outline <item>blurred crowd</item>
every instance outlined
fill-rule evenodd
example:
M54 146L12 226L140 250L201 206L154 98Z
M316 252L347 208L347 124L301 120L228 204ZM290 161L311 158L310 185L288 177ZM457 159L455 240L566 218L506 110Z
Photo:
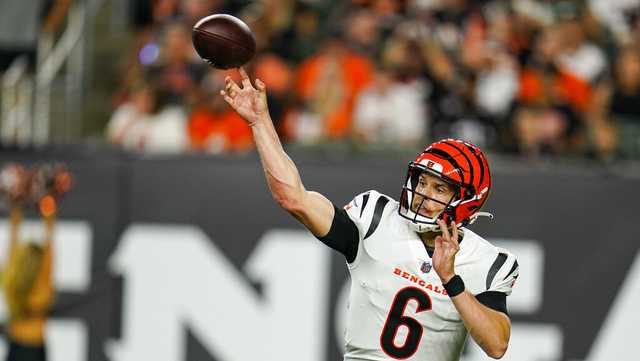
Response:
M222 153L251 151L251 132L218 94L226 75L237 77L236 71L211 70L195 53L191 43L191 28L202 17L215 13L231 13L249 24L256 36L258 52L246 69L267 84L270 110L283 142L310 145L339 142L366 148L416 148L444 136L460 137L495 151L517 153L532 157L542 154L578 155L605 159L640 156L640 0L551 1L547 0L384 0L319 1L267 0L246 2L215 0L139 0L130 2L132 48L124 50L120 90L113 96L114 112L107 128L108 140L125 148L147 152L201 152Z

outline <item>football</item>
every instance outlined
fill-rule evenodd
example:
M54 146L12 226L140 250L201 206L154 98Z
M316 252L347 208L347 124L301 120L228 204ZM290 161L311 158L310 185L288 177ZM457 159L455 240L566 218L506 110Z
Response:
M192 35L192 39L194 47L199 56L216 68L221 69L237 68L251 60L255 53L256 49L256 43L255 38L250 28L241 20L233 16L225 14L215 14L206 17L197 22L193 29Z

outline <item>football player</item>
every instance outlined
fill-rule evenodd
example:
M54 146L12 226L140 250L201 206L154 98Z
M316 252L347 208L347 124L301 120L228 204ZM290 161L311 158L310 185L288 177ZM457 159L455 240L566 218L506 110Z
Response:
M510 335L510 323L505 302L519 274L517 259L506 250L494 246L467 228L479 216L487 214L480 211L488 196L491 186L491 177L486 158L479 148L464 141L448 139L431 144L410 164L399 202L372 190L359 195L343 208L339 208L320 193L306 190L295 165L283 150L268 111L265 83L256 78L254 87L244 69L240 68L241 86L228 77L222 96L246 121L251 128L270 191L279 205L295 217L321 241L345 256L351 277L345 360L411 360L446 361L459 359L468 333L490 357L501 358L506 351Z

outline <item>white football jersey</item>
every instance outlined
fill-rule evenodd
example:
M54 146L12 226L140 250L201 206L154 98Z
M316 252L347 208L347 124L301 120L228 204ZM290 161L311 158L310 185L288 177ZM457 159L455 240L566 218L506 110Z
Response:
M418 235L409 228L407 221L398 214L398 202L375 191L368 191L357 196L344 208L359 230L359 248L355 260L348 265L351 279L347 326L345 335L346 349L344 360L394 360L451 361L459 359L467 334L464 324L432 266L431 259ZM468 229L463 229L464 234L455 261L455 271L463 280L468 291L475 295L488 291L499 291L509 295L519 273L516 258L506 250L494 246Z

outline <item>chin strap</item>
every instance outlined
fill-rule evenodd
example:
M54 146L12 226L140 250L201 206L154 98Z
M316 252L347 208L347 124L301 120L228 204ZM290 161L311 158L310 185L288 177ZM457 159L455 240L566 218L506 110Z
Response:
M473 224L477 219L479 217L487 217L491 220L493 220L494 216L494 215L488 212L477 212L477 213L470 217L470 221L469 224Z

